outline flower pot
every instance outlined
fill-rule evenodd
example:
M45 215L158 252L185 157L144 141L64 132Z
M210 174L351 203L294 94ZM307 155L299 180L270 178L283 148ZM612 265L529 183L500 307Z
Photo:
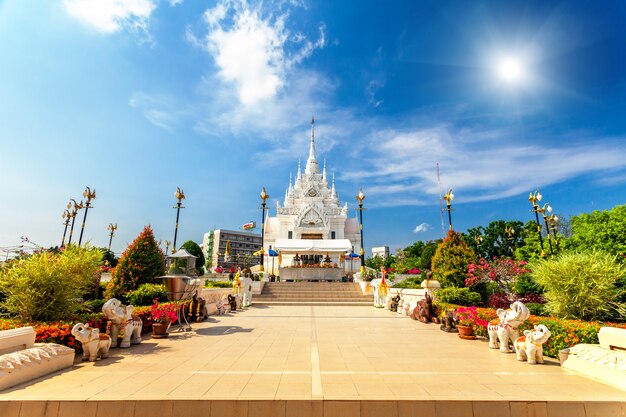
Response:
M164 338L168 337L169 333L167 332L170 324L169 321L165 323L153 323L152 327L153 327L152 337L155 338L159 339L160 338Z
M476 337L473 333L473 328L474 327L470 326L457 325L458 332L460 338L470 340L476 339Z

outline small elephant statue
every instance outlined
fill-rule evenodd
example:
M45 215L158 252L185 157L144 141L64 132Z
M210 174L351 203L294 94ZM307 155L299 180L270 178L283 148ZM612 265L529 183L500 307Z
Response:
M228 303L230 306L231 311L236 311L237 309L237 296L230 294L228 294Z
M516 356L519 361L527 360L528 364L544 363L543 356L543 344L548 340L551 335L551 333L545 325L540 324L535 326L534 325L534 330L525 330L523 336L517 338L514 344L516 351Z
M391 300L390 311L395 312L397 312L400 299L401 298L400 295L397 295L391 298Z
M509 341L514 342L519 336L519 327L521 323L528 319L530 315L528 308L521 302L515 301L508 310L500 309L496 310L499 318L499 322L492 322L488 324L489 347L495 349L499 348L501 352L510 354Z
M446 314L440 327L441 330L447 332L451 333L453 332L455 333L459 331L456 327L456 321L454 315L454 311L455 310L451 309L447 311L446 310Z
M96 361L98 357L104 358L108 357L108 353L111 346L111 337L104 333L100 333L100 329L90 327L88 324L78 323L72 329L71 333L82 345L83 353L82 360L84 361L88 360L92 362Z
M417 304L411 315L412 319L421 321L425 323L430 323L434 315L434 312L432 304L432 299L428 293L426 293L424 299L420 300Z
M128 348L133 344L137 344L141 343L142 320L137 317L132 315L134 309L133 305L125 306L118 299L112 298L103 305L102 310L106 318L111 321L111 347L117 347L117 341L120 329L124 323L124 336L120 345L121 348Z

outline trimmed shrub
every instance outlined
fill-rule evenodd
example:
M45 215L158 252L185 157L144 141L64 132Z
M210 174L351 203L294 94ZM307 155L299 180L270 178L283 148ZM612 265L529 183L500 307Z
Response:
M208 281L208 279L205 283L204 287L209 288L231 288L234 284L230 281Z
M616 287L615 283L626 275L626 266L619 264L612 255L595 250L588 252L565 252L552 259L538 261L533 268L533 279L545 288L544 296L547 301L546 307L549 312L560 318L590 320L599 320L615 318L626 315L626 305L619 300L624 291Z
M394 288L411 289L421 289L421 283L423 280L420 275L415 277L411 277L397 283L394 283L392 287Z
M162 284L154 284L146 283L141 285L140 285L138 289L131 291L126 294L128 304L135 306L148 306L153 304L155 299L157 299L162 302L166 302L168 298L166 287Z
M120 259L117 266L113 271L111 280L108 284L105 294L106 299L114 298L119 298L125 301L125 297L128 292L137 289L141 284L148 283L158 284L157 277L164 275L164 255L162 251L158 246L150 226L146 226L132 244L125 250Z
M444 288L437 291L436 295L440 302L444 303L461 305L464 306L476 305L481 303L481 297L479 293L473 292L466 288L448 287L450 288Z
M435 254L432 260L432 270L436 278L440 283L442 288L451 287L463 287L465 284L465 280L469 264L474 262L474 252L467 246L466 242L462 239L460 234L450 230L443 242L439 245Z
M12 316L24 321L38 320L43 321L51 321L69 319L83 307L82 296L88 288L93 286L95 281L99 276L99 270L102 254L98 248L80 247L72 245L57 253L44 251L11 263L8 267L0 269L0 291L5 297L1 303L2 309Z

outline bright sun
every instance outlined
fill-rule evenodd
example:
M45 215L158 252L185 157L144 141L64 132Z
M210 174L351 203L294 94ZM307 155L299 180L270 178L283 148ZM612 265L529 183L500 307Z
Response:
M499 77L504 81L510 83L514 83L519 82L523 75L523 70L521 65L519 61L515 59L511 58L507 58L502 60L498 63L497 72Z

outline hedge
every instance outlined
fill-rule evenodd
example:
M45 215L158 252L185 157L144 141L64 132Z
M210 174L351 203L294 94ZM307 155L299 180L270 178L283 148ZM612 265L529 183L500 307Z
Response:
M561 349L568 348L580 343L589 344L599 344L598 333L601 327L616 327L626 329L626 323L600 322L595 321L589 322L578 320L569 320L552 317L536 316L532 315L520 327L520 334L525 330L532 329L534 325L545 324L551 333L551 336L543 346L544 355L558 359L558 354ZM489 322L498 319L495 309L485 308L477 308L478 317ZM435 308L439 316L445 315L445 311L450 308L455 308L460 307L453 304L435 303ZM487 328L483 326L475 326L474 330L475 334L479 336L488 337Z

